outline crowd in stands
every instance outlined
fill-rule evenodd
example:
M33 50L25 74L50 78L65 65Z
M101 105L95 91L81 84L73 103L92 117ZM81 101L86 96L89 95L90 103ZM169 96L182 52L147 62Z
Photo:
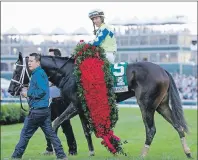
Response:
M174 79L179 92L181 99L188 100L197 100L197 77L191 76L182 75L178 74L174 74L173 77Z

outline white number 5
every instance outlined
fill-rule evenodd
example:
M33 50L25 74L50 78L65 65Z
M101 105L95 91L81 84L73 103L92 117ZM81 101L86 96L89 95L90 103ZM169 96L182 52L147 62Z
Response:
M121 70L117 72L113 72L114 75L117 76L123 76L124 74L124 67L122 66L118 66L118 63L117 63L115 64L114 65L114 69L118 69ZM121 64L126 64L122 62L120 63L119 64L123 65Z

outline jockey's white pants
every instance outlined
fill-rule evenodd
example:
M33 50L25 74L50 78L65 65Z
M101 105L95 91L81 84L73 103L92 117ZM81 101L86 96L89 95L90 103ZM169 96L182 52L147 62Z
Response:
M105 52L106 56L106 57L110 63L114 64L115 62L115 52Z

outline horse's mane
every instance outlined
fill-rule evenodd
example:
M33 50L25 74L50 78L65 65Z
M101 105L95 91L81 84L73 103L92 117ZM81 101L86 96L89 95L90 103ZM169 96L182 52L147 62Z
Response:
M64 60L73 59L75 58L73 57L69 57L65 56L67 57L57 57Z
M67 60L71 60L73 63L75 59L73 58L75 57L66 57L68 56L63 57L55 56L45 55L41 55L41 59L43 57L54 57L56 59L67 61Z

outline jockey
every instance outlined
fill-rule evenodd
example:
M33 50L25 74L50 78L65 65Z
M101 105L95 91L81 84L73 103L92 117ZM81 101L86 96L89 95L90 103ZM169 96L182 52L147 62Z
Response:
M110 28L109 26L104 23L104 12L100 10L96 9L98 10L94 10L89 13L89 18L92 20L94 28L94 33L96 36L96 38L92 41L88 43L91 44L95 46L99 46L103 48L105 51L106 57L109 61L110 63L114 63L115 59L115 54L117 51L117 47L116 40L114 34ZM99 28L98 29L96 33L95 26Z

